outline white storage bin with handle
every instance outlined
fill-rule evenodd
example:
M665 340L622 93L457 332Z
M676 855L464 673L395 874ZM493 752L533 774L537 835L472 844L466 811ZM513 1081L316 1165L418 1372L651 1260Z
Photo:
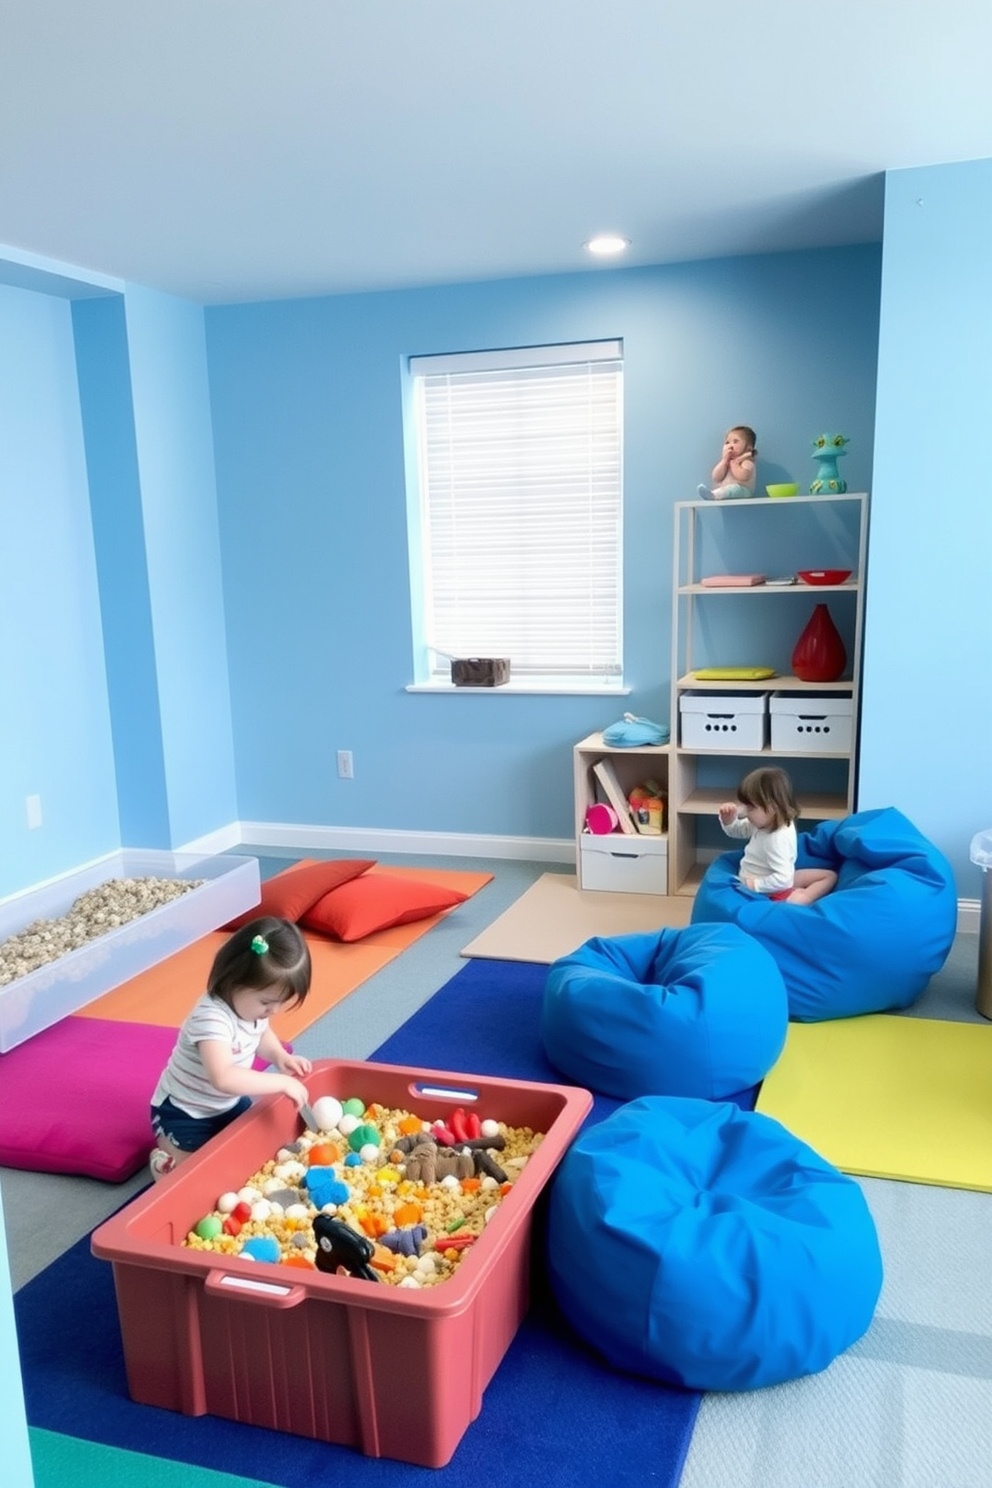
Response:
M851 695L824 693L791 693L775 692L770 697L771 749L798 753L848 753L852 746L853 704Z
M679 703L681 718L681 742L684 747L695 749L709 749L729 751L763 749L766 743L768 694L764 692L741 694L687 691L680 696Z

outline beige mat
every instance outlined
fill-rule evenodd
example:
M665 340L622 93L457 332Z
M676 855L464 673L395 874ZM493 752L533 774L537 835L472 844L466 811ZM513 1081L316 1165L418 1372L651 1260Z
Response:
M575 874L545 873L509 908L461 951L462 956L549 964L572 951L591 938L687 926L693 902L691 898L578 890Z

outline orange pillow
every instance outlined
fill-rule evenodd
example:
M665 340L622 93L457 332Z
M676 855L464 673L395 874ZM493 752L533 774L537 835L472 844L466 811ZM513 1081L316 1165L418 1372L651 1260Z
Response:
M301 922L305 929L315 930L347 942L356 941L379 930L429 917L463 902L469 897L466 893L433 883L382 874L359 877L329 892L308 910Z
M357 878L374 865L375 860L328 860L285 871L262 883L260 904L230 921L221 928L232 931L261 916L272 916L296 922L328 892Z

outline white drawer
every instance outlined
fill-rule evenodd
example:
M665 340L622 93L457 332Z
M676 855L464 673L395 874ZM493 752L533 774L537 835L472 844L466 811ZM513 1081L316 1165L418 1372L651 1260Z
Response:
M580 839L580 873L579 884L581 889L666 895L668 891L667 837L632 836L626 834L614 833L607 835L584 834Z

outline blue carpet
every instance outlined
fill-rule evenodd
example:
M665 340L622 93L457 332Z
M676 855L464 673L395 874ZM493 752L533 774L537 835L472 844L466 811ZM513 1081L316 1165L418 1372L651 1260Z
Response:
M701 1397L613 1372L572 1334L548 1293L542 1256L543 1212L538 1208L532 1308L486 1392L483 1407L446 1468L428 1469L365 1456L346 1448L211 1417L189 1417L134 1403L128 1398L110 1264L93 1258L85 1237L19 1292L14 1298L28 1421L35 1427L290 1488L344 1482L358 1488L429 1482L437 1488L477 1488L485 1481L518 1488L570 1488L585 1481L676 1488ZM545 1059L538 1032L546 967L474 959L371 1056L378 1061L565 1084ZM619 1103L599 1097L588 1120L601 1120ZM752 1106L751 1093L739 1103Z

